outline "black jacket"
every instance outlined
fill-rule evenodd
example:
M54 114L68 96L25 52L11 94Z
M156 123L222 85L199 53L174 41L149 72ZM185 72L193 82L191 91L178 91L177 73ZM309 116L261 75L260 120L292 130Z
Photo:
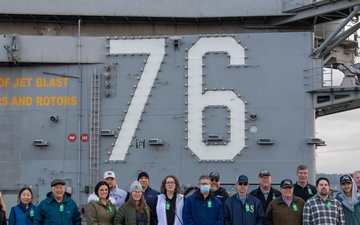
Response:
M213 193L215 197L217 197L223 204L229 197L229 195L225 189L221 187L219 187L218 190L214 191Z
M271 187L269 193L268 197L265 201L265 198L259 186L258 188L250 192L250 194L254 196L260 200L263 206L264 212L266 212L268 206L272 200L280 196L281 196L281 192L276 189Z
M6 212L1 209L3 208L0 204L0 225L6 225L7 224L6 219Z

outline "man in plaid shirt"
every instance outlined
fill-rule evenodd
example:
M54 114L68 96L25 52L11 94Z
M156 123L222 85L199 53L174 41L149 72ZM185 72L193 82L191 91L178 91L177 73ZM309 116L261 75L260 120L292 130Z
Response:
M329 181L326 177L321 177L317 179L316 184L317 194L311 198L307 200L304 206L303 211L303 225L345 225L345 217L343 212L343 208L340 202L334 198L329 195L330 187Z

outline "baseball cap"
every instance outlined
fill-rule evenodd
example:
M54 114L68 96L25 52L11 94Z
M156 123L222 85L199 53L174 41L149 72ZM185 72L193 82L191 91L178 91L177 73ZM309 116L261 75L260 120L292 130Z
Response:
M270 172L266 170L262 170L259 174L259 176L260 178L264 176L271 176Z
M58 184L65 185L65 181L60 179L56 179L51 182L51 187L58 185Z
M210 173L209 176L211 179L216 178L220 179L220 176L218 172L214 171Z
M116 176L115 178L115 173L112 171L106 171L104 174L104 179L108 178L111 177L109 178L114 178L115 180Z
M293 187L293 182L289 179L286 179L282 180L280 184L280 188L291 187Z
M248 177L245 175L241 175L237 178L237 182L240 183L248 183Z
M349 175L344 175L340 177L340 182L341 184L346 183L352 183L352 179L351 178Z

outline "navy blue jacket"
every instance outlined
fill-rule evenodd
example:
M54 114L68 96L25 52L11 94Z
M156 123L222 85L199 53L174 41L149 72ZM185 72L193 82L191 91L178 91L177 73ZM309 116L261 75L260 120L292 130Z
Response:
M38 207L31 203L33 202L29 202L29 206L26 210L26 206L21 201L19 204L11 208L10 214L9 216L9 220L8 224L11 225L32 225L33 223L29 217L34 218L34 214L37 208ZM29 216L27 216L24 212L24 211L28 213Z
M253 196L248 194L244 205L239 198L239 194L235 194L225 201L224 206L224 224L227 225L263 225L263 222L265 215L262 204L261 204L260 200Z
M214 196L211 191L205 200L203 196L198 189L194 194L186 198L183 210L182 219L183 217L183 225L224 225L223 216L223 208L222 204L220 200Z
M158 195L161 193L153 189L148 186L149 187L145 190L144 194L145 200L149 207L151 208L157 196Z

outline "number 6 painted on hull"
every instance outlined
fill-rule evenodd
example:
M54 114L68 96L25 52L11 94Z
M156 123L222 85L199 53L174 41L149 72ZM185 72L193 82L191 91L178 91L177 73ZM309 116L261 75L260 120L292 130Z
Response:
M232 91L206 91L203 95L202 90L202 72L203 56L206 52L217 51L227 51L230 57L230 65L245 65L245 53L243 47L231 37L213 37L211 38L202 38L197 41L196 44L189 49L188 58L188 143L188 147L202 160L232 160L241 150L245 145L245 103ZM226 145L206 145L202 140L202 110L208 105L226 105L230 110L230 137L231 141Z

